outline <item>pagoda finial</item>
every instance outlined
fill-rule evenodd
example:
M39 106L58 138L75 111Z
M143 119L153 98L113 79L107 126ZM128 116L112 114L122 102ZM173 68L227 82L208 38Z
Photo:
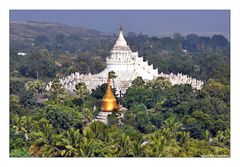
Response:
M119 30L119 31L123 31L123 25L121 23Z

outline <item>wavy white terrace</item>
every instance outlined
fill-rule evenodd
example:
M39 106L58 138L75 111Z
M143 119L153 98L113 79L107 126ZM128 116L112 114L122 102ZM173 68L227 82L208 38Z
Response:
M112 87L116 89L118 96L121 90L122 95L126 92L127 88L131 86L131 82L138 76L142 77L144 81L152 80L161 77L169 80L172 85L181 84L187 84L191 85L193 89L197 89L197 90L201 89L203 85L203 81L192 78L186 75L180 74L170 74L158 73L158 68L154 69L152 64L149 66L148 62L143 60L143 57L139 57L137 52L132 52L125 39L123 35L123 30L121 26L120 28L119 35L109 57L106 58L106 69L99 73L93 75L89 73L85 75L78 72L72 74L63 78L59 79L61 84L63 88L70 91L74 91L77 83L81 82L85 83L87 87L90 91L97 88L97 86L104 84L107 80L108 72L110 71L114 71L117 77L111 82ZM52 82L49 82L46 89L49 90L51 89Z

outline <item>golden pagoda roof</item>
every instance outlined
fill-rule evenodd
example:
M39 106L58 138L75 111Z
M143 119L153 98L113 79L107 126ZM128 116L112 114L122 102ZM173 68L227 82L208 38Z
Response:
M118 107L116 99L113 93L112 92L110 84L110 78L108 75L107 87L106 92L102 100L101 110L105 112L110 112L114 110L118 110Z

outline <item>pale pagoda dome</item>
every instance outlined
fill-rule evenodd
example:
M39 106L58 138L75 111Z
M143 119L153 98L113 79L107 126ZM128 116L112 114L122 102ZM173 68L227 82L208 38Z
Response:
M130 47L128 46L126 41L123 35L123 26L121 25L119 29L119 35L117 40L112 50L113 52L116 51L122 50L131 51Z

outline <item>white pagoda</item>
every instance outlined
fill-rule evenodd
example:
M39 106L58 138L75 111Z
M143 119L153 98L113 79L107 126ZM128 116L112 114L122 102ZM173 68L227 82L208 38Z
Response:
M131 86L132 81L139 76L146 80L152 80L156 78L161 77L169 80L172 85L187 84L191 85L195 89L201 89L203 84L202 80L197 80L190 77L186 75L180 73L176 74L170 73L171 74L158 73L158 68L154 69L152 64L148 66L148 62L143 60L143 57L139 57L137 52L132 52L125 39L123 35L123 29L120 25L119 35L113 48L111 51L110 56L106 58L106 68L101 72L97 74L92 75L91 73L85 75L78 72L73 73L70 75L60 79L60 84L61 82L63 88L70 91L75 91L75 85L80 82L85 83L89 91L90 91L107 82L108 71L114 71L117 77L111 82L111 86L116 89L118 95L120 95L120 91L123 95L126 92L127 88ZM49 82L46 89L49 90L51 89L52 82Z
M120 30L118 38L112 50L111 51L111 56L106 58L107 70L110 71L114 71L116 74L124 72L126 74L131 74L135 72L136 76L140 76L144 79L148 80L152 80L153 78L158 76L158 69L153 69L153 65L148 65L148 61L143 61L143 57L139 57L137 52L132 52L125 39L123 35L123 30L122 25L119 30Z

